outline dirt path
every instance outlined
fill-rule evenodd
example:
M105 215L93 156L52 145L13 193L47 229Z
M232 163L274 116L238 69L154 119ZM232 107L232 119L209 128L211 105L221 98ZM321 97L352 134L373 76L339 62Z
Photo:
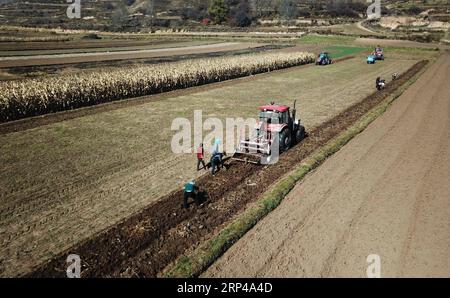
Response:
M450 276L450 180L450 86L445 81L450 75L450 56L447 52L426 73L399 98L387 112L295 188L280 206L248 233L206 272L204 276L224 277L259 276L304 276L313 277L322 276L339 277L346 276L365 277L368 264L365 259L371 254L378 254L381 258L381 273L382 277L407 276Z
M232 51L253 48L263 46L263 44L251 43L229 43L224 43L205 45L181 47L174 48L154 49L134 50L130 51L112 52L79 53L61 54L45 55L23 56L0 57L0 68L17 67L43 65L67 64L100 61L109 61L127 59L136 59L162 57L176 55L185 55L194 54L215 52Z
M363 26L363 22L365 21L360 21L356 23L356 25L359 29L375 35L378 35L379 33L369 29Z

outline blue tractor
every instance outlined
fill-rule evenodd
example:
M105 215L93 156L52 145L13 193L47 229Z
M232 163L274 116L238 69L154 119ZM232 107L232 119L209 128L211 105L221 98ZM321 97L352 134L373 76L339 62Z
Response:
M316 61L316 65L327 65L332 64L332 60L330 56L327 52L321 52L318 56L317 60Z
M376 56L371 54L371 56L370 54L367 58L367 64L375 64L376 60L377 60Z

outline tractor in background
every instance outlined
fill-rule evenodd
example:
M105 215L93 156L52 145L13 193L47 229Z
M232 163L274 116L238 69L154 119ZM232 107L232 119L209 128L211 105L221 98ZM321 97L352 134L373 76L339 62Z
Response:
M367 59L367 64L375 64L376 60L377 60L375 55L372 54L368 56Z
M384 56L383 49L379 46L377 47L376 47L373 54L376 58L376 60L384 60Z
M316 61L316 65L329 65L333 62L329 54L330 53L325 52L321 52L318 56L317 60Z

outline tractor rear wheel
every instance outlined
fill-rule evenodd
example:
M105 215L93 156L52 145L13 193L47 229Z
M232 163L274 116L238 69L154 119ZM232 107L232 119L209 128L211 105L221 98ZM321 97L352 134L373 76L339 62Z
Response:
M280 143L279 145L280 149L280 153L282 153L286 151L291 147L292 143L292 137L291 132L289 129L285 129L281 132L280 137Z

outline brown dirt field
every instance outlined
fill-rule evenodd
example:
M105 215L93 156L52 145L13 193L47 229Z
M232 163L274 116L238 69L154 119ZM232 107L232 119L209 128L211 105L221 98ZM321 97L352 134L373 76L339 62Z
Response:
M446 53L433 65L380 117L358 136L295 187L278 208L259 223L231 248L205 273L204 277L365 277L368 264L365 259L371 254L378 254L381 258L381 277L450 277L450 271L450 115L450 86L446 80L450 75L450 54Z
M414 64L416 60L394 60L367 67L362 58L353 58L328 67L307 67L257 76L250 80L238 80L216 88L197 90L154 101L142 99L142 104L126 106L120 109L102 110L79 117L28 129L0 135L0 188L5 191L0 192L0 234L3 241L0 249L1 275L8 276L25 273L35 266L150 205L172 190L182 186L185 181L202 175L194 170L195 158L192 154L183 155L171 154L170 141L173 134L170 129L172 119L182 116L192 120L193 110L203 110L203 117L251 117L255 115L255 107L266 102L270 98L280 103L292 105L292 99L299 98L298 109L303 122L310 131L374 92L373 82L377 75L389 76L394 71L401 73ZM159 123L159 129L155 129L155 123Z
M66 49L55 49L49 46L45 49L35 50L29 50L18 48L11 50L4 51L0 50L0 57L10 57L8 56L17 57L35 56L46 55L68 54L79 53L92 53L99 52L100 54L106 52L137 51L139 50L160 49L173 48L214 44L219 43L212 41L182 41L152 42L142 43L135 45L131 44L131 45L120 46L120 40L118 44L110 47L89 47L83 48L83 44L81 41L79 47Z
M16 51L20 50L25 51L38 51L42 50L44 51L49 49L58 50L83 49L102 48L131 47L138 46L155 45L180 42L180 40L172 40L165 38L160 39L140 40L102 39L104 40L85 40L50 42L51 41L41 42L0 42L0 51Z
M308 138L282 156L278 164L268 167L236 163L230 164L228 170L222 171L213 179L207 176L201 177L196 181L208 199L202 207L192 207L188 210L180 209L182 192L177 190L147 208L117 225L61 254L52 261L42 266L28 276L41 277L64 276L65 258L67 253L78 253L84 262L83 277L100 276L155 276L187 249L196 245L214 232L267 189L279 177L307 156L354 122L367 111L381 101L423 67L427 63L421 62L414 66L397 80L388 84L385 90L373 94L342 112L337 116L311 130Z
M105 61L109 61L129 59L155 58L159 57L185 55L216 52L232 51L255 48L263 46L265 44L251 43L229 43L222 43L206 45L178 47L174 48L154 49L134 50L130 51L110 52L77 53L65 54L43 55L8 57L0 57L0 68L6 68L30 66L49 65L58 65L79 63Z

